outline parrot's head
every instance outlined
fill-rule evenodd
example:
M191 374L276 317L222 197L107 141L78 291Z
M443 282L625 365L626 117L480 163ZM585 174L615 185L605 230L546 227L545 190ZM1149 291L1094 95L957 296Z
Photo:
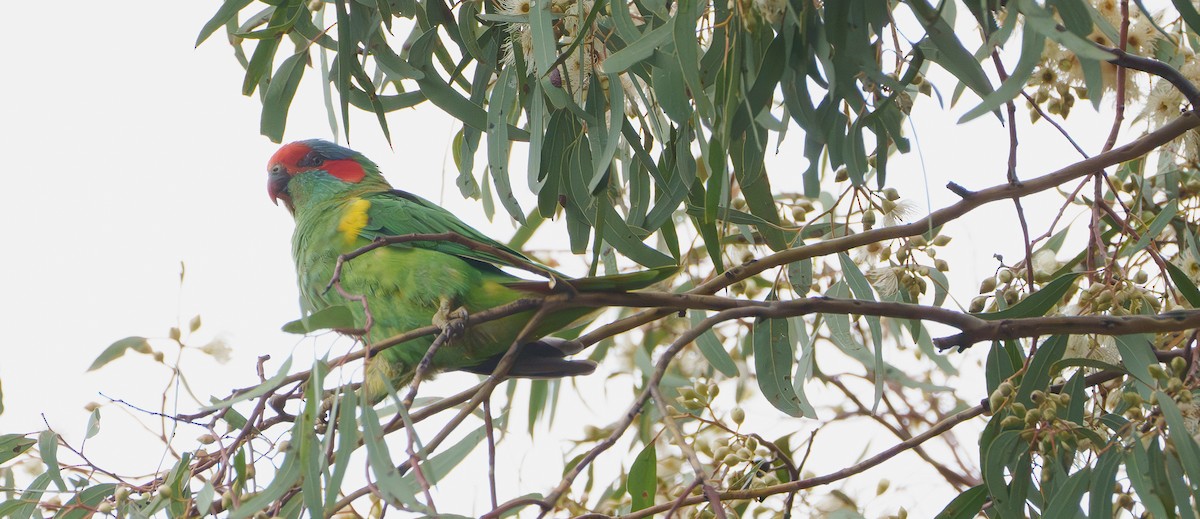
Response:
M296 181L312 183L321 182L354 185L365 184L364 179L370 179L370 183L382 183L386 185L375 164L358 152L325 140L311 139L285 144L268 161L268 192L272 201L277 204L282 201L291 213L295 212Z

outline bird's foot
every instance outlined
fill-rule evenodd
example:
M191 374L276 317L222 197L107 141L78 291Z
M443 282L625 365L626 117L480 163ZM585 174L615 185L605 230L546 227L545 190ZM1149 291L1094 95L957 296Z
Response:
M440 329L450 337L457 337L463 334L467 326L468 312L463 306L456 309L452 309L452 301L448 298L441 298L438 310L434 315L432 319L432 324Z

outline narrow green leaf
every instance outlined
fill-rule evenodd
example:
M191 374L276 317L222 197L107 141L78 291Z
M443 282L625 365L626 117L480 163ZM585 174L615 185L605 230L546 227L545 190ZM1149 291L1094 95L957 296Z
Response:
M929 276L933 282L934 294L933 306L940 307L944 302L948 295L949 281L945 274L933 268L929 268Z
M206 516L209 512L212 504L216 496L214 487L210 481L205 481L201 488L196 495L195 500L197 511L201 516Z
M1046 38L1032 27L1025 26L1021 48L1021 55L1009 78L1005 81L994 91L985 97L981 103L967 112L958 121L959 125L984 114L994 111L1017 96L1025 86L1029 78L1040 61ZM1015 124L1011 120L1008 124Z
M218 29L234 18L241 10L250 4L254 0L225 0L212 18L205 23L200 32L195 43L196 48L200 45Z
M1158 492L1155 475L1151 465L1150 455L1140 441L1134 440L1129 445L1125 457L1125 471L1129 481L1145 509L1155 517L1172 517L1167 512L1162 496Z
M1200 291L1190 277L1174 264L1170 262L1165 262L1168 274L1175 286L1193 308L1200 308Z
M926 38L922 40L922 48L928 47L924 53L929 60L936 62L952 74L961 82L982 98L988 96L992 91L992 87L981 65L959 40L950 24L939 15L941 9L936 9L925 0L907 0L927 32Z
M1084 493L1088 491L1090 482L1091 470L1088 466L1072 474L1049 496L1049 500L1043 512L1044 517L1052 518L1085 517L1080 506L1080 502Z
M634 512L647 508L654 504L657 485L657 461L655 444L651 442L638 454L630 468L627 480L627 488L632 502L630 510Z
M57 458L58 438L58 434L51 430L46 430L40 433L38 441L39 454L48 474L61 492L67 492L67 486L61 475L60 468Z
M736 377L739 373L736 365L729 354L717 338L713 331L709 329L702 333L696 340L696 345L710 365L727 377ZM699 310L692 310L688 312L692 328L698 326L704 318L704 312Z
M349 308L344 305L335 305L320 310L305 317L285 324L281 329L286 333L305 334L324 329L353 329L357 327L355 319Z
M976 314L977 317L988 320L996 320L1043 316L1051 309L1060 302L1072 284L1082 273L1073 272L1061 276L1046 284L1039 290L1013 306L1001 311Z
M31 439L19 434L4 434L0 436L0 464L4 463L23 453L39 441Z
M676 16L666 23L644 34L638 39L627 46L609 55L598 68L598 72L615 74L623 72L653 55L654 51L672 39Z
M468 456L482 441L486 436L485 425L469 433L456 443L421 464L422 473L429 481L430 485L435 485L444 478ZM415 473L410 473L402 477L407 485L415 489L418 485Z
M670 54L658 53L658 57L666 57L656 60L658 65L651 67L651 78L652 90L659 105L670 120L676 124L685 124L692 116L692 106L687 96L675 95L686 90L684 79L675 53Z
M283 137L289 110L305 68L309 53L305 51L293 55L288 58L279 66L268 87L262 102L262 109L260 123L260 132L276 143L281 142Z
M487 131L487 114L482 107L473 103L452 87L437 73L432 62L434 45L437 35L437 30L430 30L417 37L410 48L409 60L412 65L422 72L424 77L416 80L419 88L428 100L460 121L480 131ZM508 128L510 139L524 141L528 140L528 132L518 128Z
M85 488L76 494L64 504L55 515L54 519L87 519L94 516L96 507L103 501L114 494L117 485L113 483L102 483Z
M546 410L549 389L547 380L532 380L529 384L530 388L529 391L527 416L527 430L532 437L537 422L542 417Z
M1117 349L1121 356L1122 363L1126 370L1141 383L1134 385L1143 398L1149 399L1150 395L1157 384L1148 371L1149 366L1153 364L1159 364L1154 354L1150 336L1143 334L1137 335L1124 335L1114 337Z
M1200 14L1191 0L1171 0L1188 27L1193 33L1200 34Z
M803 415L792 381L793 368L795 355L794 344L790 338L787 319L782 318L757 319L754 324L751 337L757 383L764 396L774 407L791 416L799 417Z
M528 125L530 136L527 164L527 183L531 191L539 196L539 214L545 218L546 214L540 212L540 201L541 191L544 185L544 181L541 176L542 171L541 164L544 144L546 140L547 117L545 97L540 92L540 83L532 82L533 91L530 97L528 112Z
M398 81L402 79L423 79L425 75L424 72L418 69L395 53L390 46L383 44L372 46L372 54L375 58L380 68L390 81Z
M477 149L480 132L464 124L462 129L456 134L452 142L452 150L453 158L459 173L455 183L458 187L463 198L480 198L480 187L473 174L474 156Z
M30 485L21 495L18 502L22 504L14 509L8 516L9 519L30 519L38 508L41 498L51 481L51 475L44 473L34 479Z
M999 433L991 443L986 445L981 443L981 460L983 480L995 506L1004 517L1017 516L1022 508L1025 500L1024 496L1014 495L1013 491L1005 477L1010 464L1014 464L1023 454L1027 458L1028 443L1021 441L1018 430L1007 430ZM1014 469L1012 473L1017 474L1019 469Z
M966 490L953 499L934 519L972 519L977 517L983 506L987 501L988 494L986 485L980 484Z
M295 450L302 475L300 496L311 517L323 517L325 508L320 478L327 468L324 445L317 436L316 428L324 391L324 379L330 368L323 360L315 360L310 371L310 376L305 388L304 408L296 420L291 436L292 445Z
M707 8L708 1L685 0L679 3L676 14L663 28L669 27L676 51L682 76L688 90L677 92L655 92L660 95L675 96L693 99L701 118L707 121L712 121L714 117L714 109L711 99L705 92L700 75L699 42L697 38L697 21L700 14L697 10ZM609 62L605 61L605 68Z
M351 73L356 80L362 87L362 93L367 99L370 106L370 110L375 113L377 121L384 136L387 143L391 146L390 132L386 117L386 110L381 100L377 94L376 89L371 79L361 65L357 60L352 60L348 62L352 64Z
M282 35L267 39L259 40L251 57L244 78L241 93L246 96L253 94L259 84L266 79L282 38Z
M817 412L806 395L805 384L812 378L815 366L815 356L814 337L808 333L808 327L803 318L797 316L789 318L789 333L797 339L800 352L793 378L793 388L798 398L801 411L804 417L817 418ZM814 324L814 334L816 329Z
M1189 429L1179 408L1173 398L1162 391L1157 391L1157 401L1160 409L1167 423L1169 434L1169 439L1174 446L1183 470L1187 475L1190 486L1190 492L1183 495L1176 495L1176 501L1181 503L1188 502L1188 493L1194 502L1200 505L1200 447L1192 435L1193 431ZM1171 453L1172 459L1176 456Z
M881 319L877 316L866 316L874 348L874 363L872 370L874 381L874 397L872 412L876 409L883 395L884 369ZM839 258L847 284L857 299L867 301L875 301L872 288L865 276L851 258L844 252L839 254Z
M357 392L353 390L345 390L337 407L337 429L338 443L335 454L333 467L328 476L324 491L326 505L331 507L336 502L341 490L341 485L351 461L350 457L357 448L360 437L358 423L355 417L358 410ZM323 516L329 516L337 510L327 509Z
M1179 513L1179 517L1198 517L1192 506L1191 501L1197 490L1190 482L1183 469L1180 458L1173 453L1162 454L1161 461L1165 464L1166 482L1174 499L1175 506Z
M789 283L797 297L805 296L811 289L813 274L812 260L810 258L788 264L787 269Z
M349 99L351 87L350 79L352 65L345 63L356 59L357 41L354 37L353 30L346 4L348 0L334 0L338 33L336 53L333 67L336 72L334 84L339 94L339 100L345 137L349 139Z
M277 373L270 378L249 391L244 392L225 400L217 401L202 409L205 411L220 409L231 406L237 403L258 397L277 388L282 381L288 376L293 358L289 357L281 366Z
M497 79L489 102L487 114L487 145L490 170L493 182L502 204L514 220L521 224L525 223L524 212L513 193L510 181L509 162L511 146L508 134L510 114L517 96L518 80L514 67L505 67L500 73Z
M268 485L260 492L243 502L229 513L229 519L246 519L265 509L279 499L299 481L302 475L302 471L296 455L290 452L285 457L281 466L274 474Z
M101 416L98 407L91 412L87 423L85 435L85 439L90 439L99 433Z
M645 244L642 237L637 234L616 212L612 205L601 204L599 209L605 216L604 239L619 252L642 266L652 269L675 266L676 262L673 258Z
M535 71L535 75L546 80L540 82L547 91L557 88L549 83L548 76L555 60L557 35L555 35L552 23L551 2L532 2L528 21L532 40L533 56L530 57L534 66L530 68Z
M1094 517L1113 517L1112 510L1113 505L1112 490L1118 470L1121 466L1123 454L1119 443L1113 442L1103 449L1095 464L1089 490L1089 513Z
M1080 59L1107 61L1113 59L1114 55L1098 47L1085 37L1074 34L1060 25L1053 11L1037 4L1031 0L1017 0L1016 3L1021 13L1025 15L1023 20L1027 26L1036 30L1048 38L1062 45L1072 52Z
M422 510L424 506L417 502L416 495L417 488L401 477L387 446L385 435L376 412L370 405L362 405L361 410L361 420L363 428L363 442L366 447L368 461L375 478L378 488L386 499L395 499L409 507Z
M1157 238L1176 215L1178 211L1178 202L1173 200L1163 208L1151 222L1146 230L1137 241L1132 246L1123 248L1117 257L1124 257L1143 250L1150 244L1153 239Z
M1061 359L1066 350L1068 335L1055 335L1043 341L1038 347L1037 351L1030 360L1017 392L1017 401L1028 406L1034 405L1030 395L1036 390L1044 391L1048 389L1050 382L1058 373L1053 370L1054 365Z
M618 74L608 74L609 85L615 85L609 89L609 97L608 101L609 113L607 124L602 117L597 117L595 121L603 126L603 148L593 158L593 173L588 185L590 191L595 192L609 173L615 154L620 143L621 130L624 124L625 110L624 88L615 86L622 84ZM601 92L600 88L593 88L590 92Z
M152 352L149 342L146 338L138 336L131 336L117 341L108 346L94 361L88 369L88 371L93 371L124 355L127 350L131 350L141 353L148 354Z

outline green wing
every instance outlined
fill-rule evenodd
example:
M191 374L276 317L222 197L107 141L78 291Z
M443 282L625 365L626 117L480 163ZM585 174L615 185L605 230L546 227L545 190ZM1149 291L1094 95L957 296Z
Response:
M399 190L393 190L362 197L371 203L368 213L368 223L359 233L366 239L413 234L434 234L452 232L478 243L511 255L556 275L560 274L517 251L485 235L463 222L449 211L418 196ZM477 250L462 244L448 241L414 241L405 243L400 246L428 249L495 266L520 267L512 261L485 250Z
M676 266L662 267L648 270L595 277L572 279L479 232L462 221L449 211L418 196L399 190L392 190L362 197L371 203L368 213L368 222L359 234L369 240L384 237L411 234L432 234L453 232L473 241L509 254L556 276L578 290L589 291L623 291L644 288L673 275L678 271ZM414 241L398 245L433 250L494 267L523 267L486 250L477 250L462 244L446 241ZM551 292L556 290L543 280L531 281L514 277L507 285L515 289L534 292Z

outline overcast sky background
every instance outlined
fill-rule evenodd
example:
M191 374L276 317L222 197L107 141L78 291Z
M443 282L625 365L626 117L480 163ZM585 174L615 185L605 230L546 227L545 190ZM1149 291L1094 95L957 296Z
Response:
M165 337L168 328L201 313L204 325L191 343L199 345L220 334L233 349L233 358L224 366L198 353L185 356L184 365L197 395L221 395L253 383L255 358L270 354L269 372L294 351L301 369L333 339L308 339L279 332L280 325L299 316L290 250L291 218L283 208L271 205L266 194L265 162L278 146L259 134L259 101L239 95L243 75L221 31L198 49L192 48L198 30L220 3L208 2L125 2L13 2L0 41L7 71L0 93L0 147L6 172L0 194L0 225L7 243L0 257L4 296L0 301L0 374L6 410L0 417L0 432L34 432L45 427L42 418L77 446L83 437L87 402L106 402L102 394L154 410L160 405L167 370L136 354L90 374L84 370L111 341L130 335ZM954 109L942 110L929 98L919 98L914 143L922 150L890 161L892 183L926 210L926 190L935 209L956 199L942 187L949 178L973 190L1004 182L1006 131L990 116L959 127L953 122L978 101L968 94ZM394 149L388 149L371 114L355 113L350 144L376 161L394 185L442 203L465 220L504 241L514 229L502 212L489 224L476 203L462 200L453 184L454 166L448 150L456 125L427 105L390 115ZM964 305L974 296L980 278L994 268L993 252L1015 261L1022 251L1010 204L995 204L984 212L953 223L952 292ZM104 406L102 434L89 442L94 462L129 472L152 470L163 452L117 405ZM948 501L948 493L925 494L941 480L912 477L904 456L875 471L897 480L894 498L868 511L891 514L899 504L920 516L933 515ZM1030 128L1022 110L1021 177L1041 175L1078 159L1046 123ZM293 108L285 141L330 136L315 74L307 74ZM561 469L540 470L527 438L512 437L508 457L525 467L520 480L504 481L507 498L552 487ZM793 127L780 154L768 162L773 176L797 179L804 167L801 132ZM1090 153L1099 150L1109 123L1080 104L1071 116L1074 128L1091 128L1075 135ZM789 419L765 407L750 419L774 432L811 430L811 423ZM537 438L554 463L579 435L577 422L561 433ZM862 442L814 455L814 467L836 468L863 452ZM1026 202L1032 235L1043 234L1060 202ZM622 410L593 398L579 416L582 422L606 424ZM423 395L448 394L472 382L468 375L445 375L422 390ZM627 402L630 377L597 378L589 382ZM967 378L960 394L968 400L982 398L982 382ZM980 347L954 359L967 366L987 353ZM883 437L867 449L873 454L895 442ZM204 431L184 428L178 434L188 441ZM187 277L179 290L180 261L187 264ZM582 259L563 268L582 273ZM344 340L332 352L339 355L351 346ZM515 173L517 190L524 189L523 174Z

